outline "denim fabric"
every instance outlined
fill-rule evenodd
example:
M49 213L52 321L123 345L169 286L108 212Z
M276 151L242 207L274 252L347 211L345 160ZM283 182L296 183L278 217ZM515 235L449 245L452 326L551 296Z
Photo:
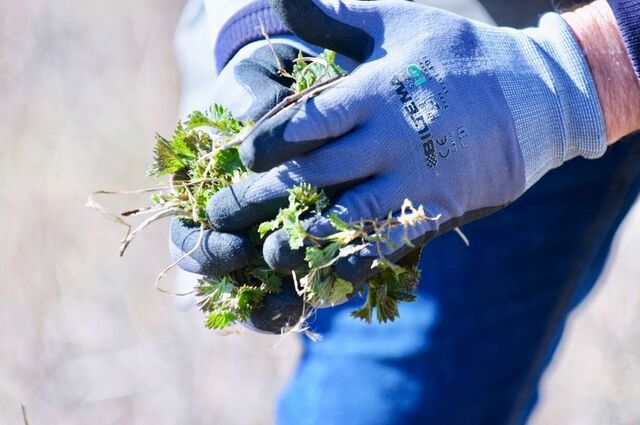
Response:
M455 234L450 233L433 241L423 252L419 301L402 307L400 321L385 325L367 325L353 320L348 313L363 300L356 299L338 308L319 311L312 326L325 336L322 342L314 343L307 340L298 370L281 399L278 414L279 423L285 425L327 424L372 425L435 424L524 424L536 400L539 381L556 348L568 314L592 289L600 275L616 230L636 198L640 186L640 135L618 143L602 159L591 161L576 159L551 172L514 204L492 216L463 228L472 244L466 248Z

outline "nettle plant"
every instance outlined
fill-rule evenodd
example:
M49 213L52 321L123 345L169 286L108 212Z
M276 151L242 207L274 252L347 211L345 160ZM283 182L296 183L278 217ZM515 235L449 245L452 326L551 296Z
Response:
M206 315L206 326L212 329L222 329L237 323L247 323L261 330L259 311L267 309L269 315L284 313L283 320L278 322L282 328L306 330L306 320L316 307L334 306L354 296L362 296L365 302L351 315L370 323L375 319L379 322L393 321L399 316L398 303L415 301L414 291L419 280L418 249L398 263L392 263L380 252L373 265L381 271L362 284L355 285L336 276L332 266L341 258L356 254L369 244L391 243L390 231L399 226L406 228L421 221L438 219L427 216L422 207L415 208L407 199L401 209L401 215L380 220L343 221L335 214L327 214L336 232L326 237L318 237L306 231L302 221L314 215L325 214L330 203L326 193L304 183L289 189L288 206L280 210L275 218L251 229L251 239L260 253L264 237L280 228L287 232L291 249L305 249L306 266L288 273L272 271L262 258L255 259L248 267L222 276L200 278L194 291L198 299L198 306ZM200 228L200 238L193 251L198 248L205 230L212 228L206 217L206 206L214 193L252 174L240 161L238 146L250 131L264 120L329 88L346 75L335 62L335 52L327 51L314 58L299 56L290 72L280 70L292 79L293 94L255 123L237 120L223 105L215 104L205 111L195 111L177 126L171 138L157 135L154 150L154 160L147 173L153 177L171 177L169 186L126 193L154 192L151 198L153 205L124 212L119 216L110 215L91 198L87 205L130 227L120 249L121 255L138 232L153 222L166 217L176 217ZM269 306L270 299L282 291L292 289L285 285L293 286L298 302L288 303L276 302ZM149 217L134 230L121 217L145 214ZM160 273L156 282L172 267L180 263L180 259ZM290 309L296 305L293 311L277 312L278 308ZM100 195L126 192L95 192Z

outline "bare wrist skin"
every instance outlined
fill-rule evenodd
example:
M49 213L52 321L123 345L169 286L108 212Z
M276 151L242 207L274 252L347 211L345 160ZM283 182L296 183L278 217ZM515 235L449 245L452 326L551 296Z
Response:
M612 144L628 134L640 129L640 83L636 76L615 18L606 0L597 0L592 3L562 15L574 33L584 52L593 76L606 124L608 144Z

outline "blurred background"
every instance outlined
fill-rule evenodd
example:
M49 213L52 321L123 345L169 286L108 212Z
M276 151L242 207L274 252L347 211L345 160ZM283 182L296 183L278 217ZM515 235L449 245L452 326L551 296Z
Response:
M171 132L178 114L179 82L173 48L173 35L183 0L113 0L108 2L67 0L0 0L0 307L0 424L22 424L21 405L25 405L30 424L272 424L275 399L293 370L300 350L297 338L268 337L244 332L224 336L204 330L200 313L153 289L154 276L167 264L166 225L160 224L143 234L120 259L116 252L123 229L84 207L88 193L97 189L128 189L150 186L143 173L150 161L153 134ZM541 401L531 424L640 424L640 263L636 258L640 243L640 210L636 207L621 231L604 279L572 318L554 365L545 377ZM144 198L103 200L113 210L144 202Z

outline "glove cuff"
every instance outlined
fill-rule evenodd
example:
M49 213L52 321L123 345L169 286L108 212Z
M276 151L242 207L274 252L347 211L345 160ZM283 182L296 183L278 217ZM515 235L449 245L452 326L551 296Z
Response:
M512 98L510 102L523 154L526 172L526 189L532 185L548 171L575 157L580 156L591 159L601 157L607 149L606 127L603 114L591 72L583 52L567 23L557 13L547 13L541 18L539 28L526 30L534 44L525 54L534 68L538 72L546 94L537 93L536 87L525 87L517 90L517 98ZM535 115L525 106L537 103ZM531 123L540 120L535 124L532 129Z
M267 0L257 0L244 7L234 14L225 24L220 31L217 40L215 48L215 55L217 71L219 73L229 61L242 47L251 42L264 39L263 29L270 36L287 34L291 33L277 16L270 6Z

